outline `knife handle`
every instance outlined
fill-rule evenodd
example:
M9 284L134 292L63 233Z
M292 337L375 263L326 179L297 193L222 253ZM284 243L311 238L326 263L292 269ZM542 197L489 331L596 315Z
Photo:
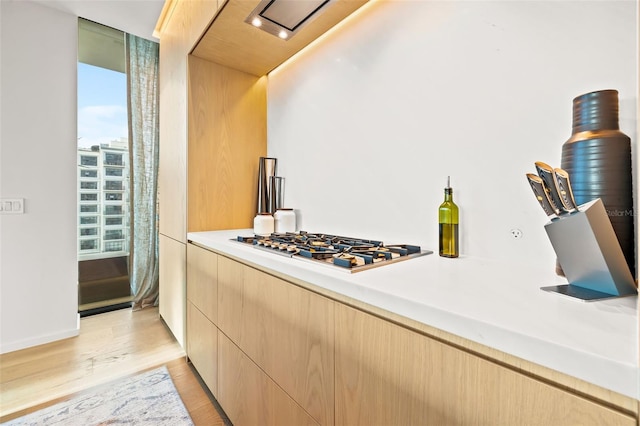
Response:
M549 198L553 207L554 207L554 211L564 212L565 210L553 177L553 168L547 164L542 162L535 162L536 171L543 182L543 186L549 195Z
M530 173L526 174L527 178L536 198L547 215L548 216L558 215L559 211L554 207L544 186L542 179L538 176L534 174Z
M565 208L569 211L578 211L578 207L573 194L568 172L560 168L553 169L553 176L556 183L561 200Z

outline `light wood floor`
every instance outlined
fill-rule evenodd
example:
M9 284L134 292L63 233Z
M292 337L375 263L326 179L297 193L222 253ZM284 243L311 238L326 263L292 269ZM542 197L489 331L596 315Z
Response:
M81 328L79 336L48 344L0 355L0 422L7 421L72 397L91 388L120 378L163 365L167 366L187 409L196 425L224 425L229 423L224 414L218 412L215 402L209 393L204 390L198 377L186 361L184 352L160 319L157 308L149 308L138 311L127 309L81 318Z

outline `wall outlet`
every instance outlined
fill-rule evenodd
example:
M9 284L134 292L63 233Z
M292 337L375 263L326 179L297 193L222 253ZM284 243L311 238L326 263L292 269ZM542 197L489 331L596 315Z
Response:
M523 234L521 230L516 228L510 230L510 233L513 239L519 239L523 238Z
M2 198L0 201L0 214L24 214L24 198Z

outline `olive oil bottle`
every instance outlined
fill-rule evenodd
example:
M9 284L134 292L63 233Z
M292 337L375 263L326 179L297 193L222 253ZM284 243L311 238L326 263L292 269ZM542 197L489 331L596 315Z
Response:
M450 185L450 176L447 179L447 186L444 190L444 201L439 208L439 255L443 257L455 258L459 256L459 212L458 207L453 200L453 190Z

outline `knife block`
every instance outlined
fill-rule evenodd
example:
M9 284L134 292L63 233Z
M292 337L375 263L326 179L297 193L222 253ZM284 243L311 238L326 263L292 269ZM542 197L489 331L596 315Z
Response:
M545 225L545 229L569 284L565 285L542 287L542 290L555 292L587 301L591 301L637 294L634 280L602 201L599 198L579 206L578 212L555 218Z

